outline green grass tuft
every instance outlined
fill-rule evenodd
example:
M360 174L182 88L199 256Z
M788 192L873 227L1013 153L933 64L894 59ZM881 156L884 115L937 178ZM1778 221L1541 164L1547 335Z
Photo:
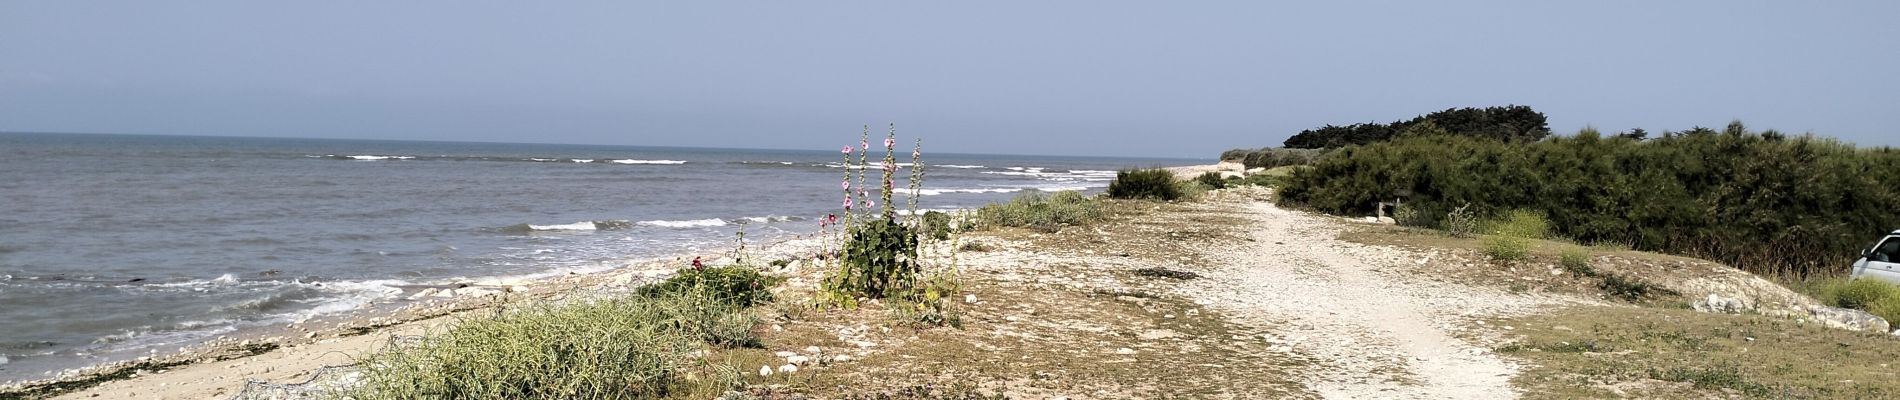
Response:
M610 399L654 398L685 393L716 393L737 386L739 372L727 366L707 362L693 355L709 341L724 345L758 342L749 332L757 319L733 304L687 295L633 296L558 304L534 304L490 318L467 320L445 333L428 337L418 344L375 353L360 360L364 370L362 384L346 397L358 399L398 399L419 398L474 399L587 398Z
M1053 196L1031 191L1018 196L1009 202L987 205L976 212L976 219L979 225L987 227L1024 227L1053 232L1065 225L1085 225L1103 217L1104 211L1100 202L1074 191L1056 192Z

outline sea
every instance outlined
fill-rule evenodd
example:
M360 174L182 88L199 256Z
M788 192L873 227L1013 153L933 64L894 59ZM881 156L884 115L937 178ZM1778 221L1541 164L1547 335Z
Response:
M766 241L817 231L820 216L840 211L841 180L847 170L841 150L792 150L135 135L0 133L0 382L46 379L65 369L164 352L234 332L402 301L396 287L609 269L627 262L729 248L742 225L750 240ZM958 154L937 154L924 148L919 210L968 209L1034 191L1102 191L1120 168L1204 164L1213 160ZM899 149L898 188L904 191L911 168L909 147ZM840 145L857 142L855 135L840 135ZM873 164L883 153L873 142Z

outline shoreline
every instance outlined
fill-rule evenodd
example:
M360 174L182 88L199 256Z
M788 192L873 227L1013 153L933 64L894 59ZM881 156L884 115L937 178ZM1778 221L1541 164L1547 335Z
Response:
M690 251L664 256L601 262L612 267L547 272L513 276L491 277L451 283L388 285L401 291L350 310L288 323L245 327L235 332L198 339L173 351L57 371L55 377L0 384L0 394L27 394L29 398L46 397L45 392L60 397L78 393L118 392L138 388L137 382L155 380L165 384L167 392L184 399L233 395L253 381L280 384L302 379L320 369L350 363L351 356L373 351L390 337L433 332L453 324L453 320L519 302L557 300L576 295L621 293L670 276L696 256L711 260L730 260L735 246L726 245L712 251ZM787 267L759 266L773 273L794 273L808 262L806 257L786 257L793 254L809 254L821 246L815 233L791 233L747 247L753 260L792 259ZM1219 165L1174 166L1168 169L1220 169Z
M164 382L165 392L188 398L234 395L252 381L280 384L330 365L325 363L347 363L353 356L376 350L376 342L386 341L390 335L412 335L441 329L453 323L443 317L460 317L521 302L560 300L570 296L624 293L671 276L695 257L730 263L736 246L728 246L717 251L684 252L668 256L601 262L611 268L484 278L452 283L387 285L402 292L375 300L354 309L291 322L242 327L233 332L194 340L172 351L55 371L55 377L0 384L0 395L22 395L26 398L59 397L94 391L115 391L114 386L136 387L126 383L154 378ZM762 244L747 244L751 258L758 259L812 251L818 238L811 234L791 234ZM203 379L162 377L192 370L237 369L262 356L298 354L297 362L265 363L262 370L244 371L243 379ZM784 269L798 266L774 267L760 265L764 268Z

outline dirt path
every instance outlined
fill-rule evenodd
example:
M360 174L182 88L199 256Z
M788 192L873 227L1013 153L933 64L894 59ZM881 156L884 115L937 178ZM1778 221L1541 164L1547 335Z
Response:
M1420 265L1431 262L1429 256L1391 248L1342 242L1333 238L1349 222L1280 209L1264 201L1244 206L1253 223L1244 251L1226 252L1223 271L1186 288L1190 296L1217 307L1243 322L1271 326L1283 336L1270 341L1277 344L1274 350L1307 356L1321 366L1304 377L1309 388L1327 398L1514 398L1517 394L1509 383L1519 367L1490 353L1490 345L1468 343L1453 334L1482 317L1525 313L1556 300L1510 294L1492 289L1430 282L1406 271L1404 263Z

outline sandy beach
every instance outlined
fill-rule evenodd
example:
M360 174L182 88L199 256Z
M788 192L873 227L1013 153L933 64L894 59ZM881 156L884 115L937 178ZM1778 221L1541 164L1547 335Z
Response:
M954 387L1027 399L1262 398L1512 398L1538 392L1519 376L1545 373L1519 355L1498 350L1528 340L1520 330L1554 326L1527 322L1573 310L1649 310L1615 302L1552 264L1493 269L1472 244L1410 233L1402 228L1278 208L1265 189L1246 187L1212 192L1192 202L1116 201L1112 216L1093 224L1046 231L1011 228L968 233L959 238L964 289L962 329L905 325L874 301L857 309L813 308L812 296L826 271L809 261L820 241L805 239L755 245L755 258L797 260L766 272L785 277L776 303L759 308L762 348L724 350L705 356L750 371L743 380L752 398L833 398ZM268 398L278 388L307 389L331 382L356 358L414 336L445 332L462 319L483 318L513 305L583 296L612 295L655 280L691 258L652 260L609 271L528 282L494 282L470 287L476 294L427 300L383 313L303 323L267 337L221 343L187 355L153 358L150 364L185 361L60 394L57 398ZM1683 298L1742 293L1763 309L1804 307L1806 299L1755 276L1706 262L1630 252L1606 254L1601 269L1644 276L1680 291ZM1654 385L1615 389L1673 397L1689 387ZM1823 336L1828 339L1892 347L1891 341Z

